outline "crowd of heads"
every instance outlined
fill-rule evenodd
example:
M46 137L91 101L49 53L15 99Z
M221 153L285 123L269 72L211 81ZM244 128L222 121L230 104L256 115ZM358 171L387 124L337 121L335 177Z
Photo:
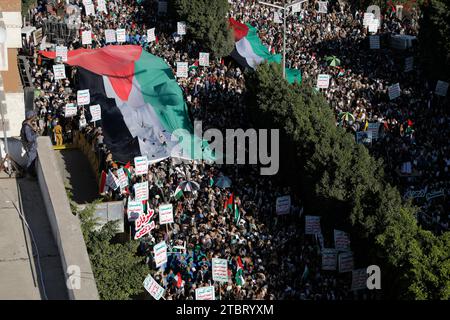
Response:
M222 166L200 161L176 162L171 158L149 166L147 175L136 176L131 164L128 188L109 189L103 196L109 200L123 200L126 208L128 199L134 198L134 184L149 181L149 199L146 206L156 210L160 204L172 202L174 210L174 223L167 228L158 224L151 234L141 239L140 253L146 256L152 275L166 290L165 299L194 299L196 288L214 284L222 299L348 299L357 297L350 287L351 275L321 270L321 246L314 236L304 235L303 209L301 200L291 189L276 178L260 176L257 166ZM376 157L381 157L403 191L413 188L443 188L448 192L450 158L448 149L449 111L444 105L445 99L434 95L430 84L424 80L419 67L408 73L404 73L400 58L404 55L383 45L381 50L368 50L367 29L362 25L363 12L356 12L338 2L329 1L328 14L317 13L315 1L309 1L302 11L287 17L287 67L301 69L304 82L315 83L318 74L331 74L331 87L323 92L336 114L337 123L351 132L366 130L367 122L379 122L381 126L380 138L368 146ZM185 61L194 66L200 52L205 51L201 43L174 36L177 20L158 15L157 0L150 5L132 0L107 1L108 13L86 16L82 0L72 2L82 8L80 30L74 38L63 44L70 50L81 48L98 48L106 45L105 29L126 28L128 44L140 45L149 52L164 59L175 70L177 61ZM100 169L117 175L117 170L126 164L117 162L105 144L101 126L86 123L82 107L76 117L64 118L64 105L76 102L76 68L72 68L66 79L55 81L52 69L53 62L38 55L39 44L30 43L29 47L32 57L30 61L35 90L35 107L39 116L40 133L51 136L55 143L54 128L59 124L63 127L64 143L71 143L75 131L81 132L94 147L100 160ZM209 67L190 68L189 77L177 79L186 98L192 120L202 120L204 129L248 127L243 94L245 90L244 70L232 61L212 59ZM260 37L270 51L281 53L283 39L282 28L273 21L273 10L254 1L232 0L229 16L259 28ZM378 32L381 36L396 33L417 35L417 12L411 12L411 18L401 21L393 15L385 15ZM448 205L438 200L421 207L424 215L437 231L448 227ZM153 245L165 240L170 246L184 246L185 250L170 253L166 265L156 269L153 257ZM39 28L48 19L65 20L42 1L38 1L38 7L31 10L31 24ZM228 283L212 282L211 258L227 258L230 277ZM291 215L278 217L275 210L276 197L291 194ZM199 185L199 190L184 193L180 199L173 196L177 187L182 181L191 181ZM391 102L387 94L387 86L400 82L401 96ZM241 218L236 224L233 211L227 209L226 202L233 193ZM223 174L232 180L231 188L218 188L214 183ZM235 278L239 257L244 265L244 283L238 283ZM92 45L81 45L81 33L91 29L93 36ZM407 161L412 162L414 175L402 175L399 169ZM336 55L341 61L340 67L332 67L324 60L327 55ZM338 115L343 111L352 113L356 121L339 121ZM156 27L157 41L147 42L147 29ZM135 232L133 222L127 221L133 236ZM178 286L177 276L182 276L183 284Z

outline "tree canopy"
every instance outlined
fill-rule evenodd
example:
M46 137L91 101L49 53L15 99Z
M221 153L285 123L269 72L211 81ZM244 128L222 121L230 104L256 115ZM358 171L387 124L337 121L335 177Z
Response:
M430 299L449 299L450 266L449 232L439 237L419 227L415 217L416 209L409 204L403 202L397 189L388 183L383 170L383 162L372 157L364 146L356 144L353 136L335 125L336 121L331 109L323 96L307 82L301 85L291 85L282 78L280 66L273 64L261 64L256 72L247 74L247 98L249 115L258 128L280 128L280 151L283 155L280 165L280 174L300 190L305 201L305 210L321 215L324 224L350 231L355 246L356 255L361 263L379 265L382 269L384 292L387 298Z
M230 8L227 0L217 0L213 1L203 0L174 0L174 7L180 19L186 21L187 25L188 36L192 37L193 39L197 40L216 57L223 57L230 54L234 47L234 38L227 21L226 16Z

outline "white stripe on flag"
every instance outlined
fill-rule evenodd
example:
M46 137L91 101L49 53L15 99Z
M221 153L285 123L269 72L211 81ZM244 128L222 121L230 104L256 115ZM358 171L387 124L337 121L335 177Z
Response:
M253 49L249 41L244 37L239 41L236 44L236 49L241 56L245 58L249 66L254 69L260 64L264 62L264 59L253 52Z

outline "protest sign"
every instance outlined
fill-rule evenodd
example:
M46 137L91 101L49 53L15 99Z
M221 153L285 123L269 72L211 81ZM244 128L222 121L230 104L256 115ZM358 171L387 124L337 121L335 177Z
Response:
M125 173L123 168L121 168L117 170L118 176L119 184L122 190L128 186L128 178L126 174Z
M282 13L278 11L275 11L274 14L274 23L280 24L283 23L282 17Z
M409 57L405 58L405 61L404 72L409 72L413 70L414 64L414 57Z
M200 52L199 55L199 65L202 66L209 67L210 62L209 61L209 53Z
M115 189L119 188L118 181L115 175L109 169L106 179L106 183L105 181L106 186L107 186L113 190L117 190Z
M82 2L84 6L91 5L92 4L92 0L83 0Z
M71 103L65 105L65 117L72 117L77 115L77 106L75 104Z
M368 27L374 18L375 18L373 13L366 12L365 14L364 12L363 21L363 26Z
M90 113L92 117L91 122L93 122L101 120L101 109L100 105L96 104L98 105L92 105L88 108L90 108Z
M152 42L156 40L155 29L156 28L152 28L147 30L147 40L148 42Z
M90 94L89 89L84 89L86 90L78 90L77 93L77 103L79 106L86 105L90 104Z
M388 86L388 92L390 100L393 100L399 97L401 93L401 89L400 88L399 83L397 83L393 85L392 84L389 88Z
M134 201L128 200L127 211L128 221L131 222L135 221L142 215L144 215L143 206L142 202L138 201Z
M213 258L212 261L212 275L213 281L224 282L228 282L228 263L226 259Z
M155 211L151 209L147 209L148 213L141 214L136 220L134 223L134 228L137 230L141 229L144 226L149 223L151 218L155 215Z
M144 182L135 184L134 186L135 196L135 200L138 201L143 201L148 200L149 192L148 185L148 181L146 181Z
M334 271L337 267L337 250L330 248L324 248L322 251L322 270Z
M438 95L442 96L446 96L448 91L449 83L444 81L438 80L436 85L435 92Z
M339 264L339 271L340 273L349 272L353 270L353 253L351 252L342 252L344 253L340 253L338 258Z
M116 29L116 39L118 43L122 43L126 42L126 30L124 29Z
M186 22L177 22L177 34L181 36L184 35L186 35Z
M153 250L154 256L154 260L157 268L161 267L163 264L167 263L167 246L165 242L166 241L163 241L155 245L154 246Z
M108 13L107 11L106 4L106 0L98 0L97 5L97 11L99 12L103 12L107 14Z
M315 234L319 234L321 233L320 220L320 216L305 216L305 234L311 234L311 235Z
M209 286L205 287L197 288L195 291L195 300L215 300L215 293L214 286Z
M377 19L372 19L369 24L368 27L368 31L371 33L377 33L379 26L379 20Z
M92 4L86 5L85 4L85 8L86 16L93 15L91 16L95 16L95 9L94 4L90 3Z
M143 175L147 175L148 173L149 168L148 167L148 160L147 156L139 156L141 157L136 157L134 158L135 170L135 174L138 176Z
M66 46L56 46L56 57L61 57L61 61L66 62L67 62L67 54L68 50Z
M163 204L159 206L159 221L160 225L172 223L174 222L173 217L173 208L172 204Z
M65 65L63 64L55 64L57 65L53 65L53 71L55 80L59 80L64 79L66 78L65 67Z
M318 10L319 13L327 13L327 9L328 3L327 1L319 1L318 4L319 5Z
M359 269L352 270L352 279L351 290L353 291L367 289L367 280L368 276L367 274L367 270L363 268Z
M317 80L317 88L326 89L330 88L329 87L330 79L330 75L324 74L319 74Z
M301 5L303 5L299 2L297 3L296 3L293 5L292 5L291 9L292 7L292 13L294 14L300 12L301 12Z
M372 35L374 36L369 36L370 48L371 49L380 49L380 39L378 35Z
M368 126L368 132L371 132L371 136L372 140L378 140L379 136L380 122L377 122L373 123L369 123Z
M88 45L92 44L92 34L91 30L85 30L87 31L82 31L82 44L84 45Z
M151 221L151 223L145 225L140 229L136 232L134 239L137 240L143 237L151 232L155 227L155 222L153 221Z
M176 74L178 78L187 78L188 76L188 63L186 62L177 62L177 74Z
M288 214L290 213L291 205L291 199L290 195L288 195L286 196L278 197L276 200L276 211L277 215L283 215Z
M334 237L335 249L339 251L349 251L350 249L350 238L349 234L343 231L338 230L334 229Z
M164 293L164 288L159 285L150 274L145 278L145 279L143 283L144 287L150 294L155 300L160 300Z
M168 3L167 1L160 1L162 0L158 1L158 15L166 14L167 13Z
M367 145L372 143L372 132L368 131L359 131L357 132L356 133L356 143L359 144L365 144Z
M112 43L116 42L116 31L113 29L106 29L105 32L105 39L106 43Z

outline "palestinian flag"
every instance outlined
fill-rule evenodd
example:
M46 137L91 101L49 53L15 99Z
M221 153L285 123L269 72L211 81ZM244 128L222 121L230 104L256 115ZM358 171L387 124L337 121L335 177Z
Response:
M236 225L239 223L240 219L240 211L237 205L235 203L234 208L234 221Z
M174 193L174 197L177 201L179 199L183 196L183 192L181 188L179 187L181 186L178 186L175 191Z
M237 262L237 269L235 277L236 284L239 286L241 286L245 284L245 282L243 274L243 264L241 259L238 255Z
M107 175L105 171L103 169L100 176L99 190L99 194L103 194L105 193L107 188L106 185Z
M214 160L206 142L193 135L193 127L188 115L187 106L183 96L182 90L177 83L172 70L162 59L147 52L137 45L111 45L97 49L80 49L68 51L67 65L78 66L78 90L89 89L91 105L99 104L101 108L101 124L106 144L113 154L114 160L125 163L138 155L146 155L151 163L155 163L169 157L191 160L196 159L202 159ZM56 52L39 51L44 57L55 59ZM170 141L173 133L179 140ZM86 119L90 120L89 111Z
M234 195L232 192L231 194L227 200L224 205L224 211L226 211L228 209L232 209L234 204Z
M260 64L266 61L271 62L282 63L282 54L271 54L268 49L262 44L261 40L258 36L258 30L249 24L244 24L239 22L232 18L229 18L229 23L234 32L235 42L235 48L231 54L231 55L242 67L254 69ZM299 82L300 84L302 79L300 70L286 68L286 77L289 83Z

